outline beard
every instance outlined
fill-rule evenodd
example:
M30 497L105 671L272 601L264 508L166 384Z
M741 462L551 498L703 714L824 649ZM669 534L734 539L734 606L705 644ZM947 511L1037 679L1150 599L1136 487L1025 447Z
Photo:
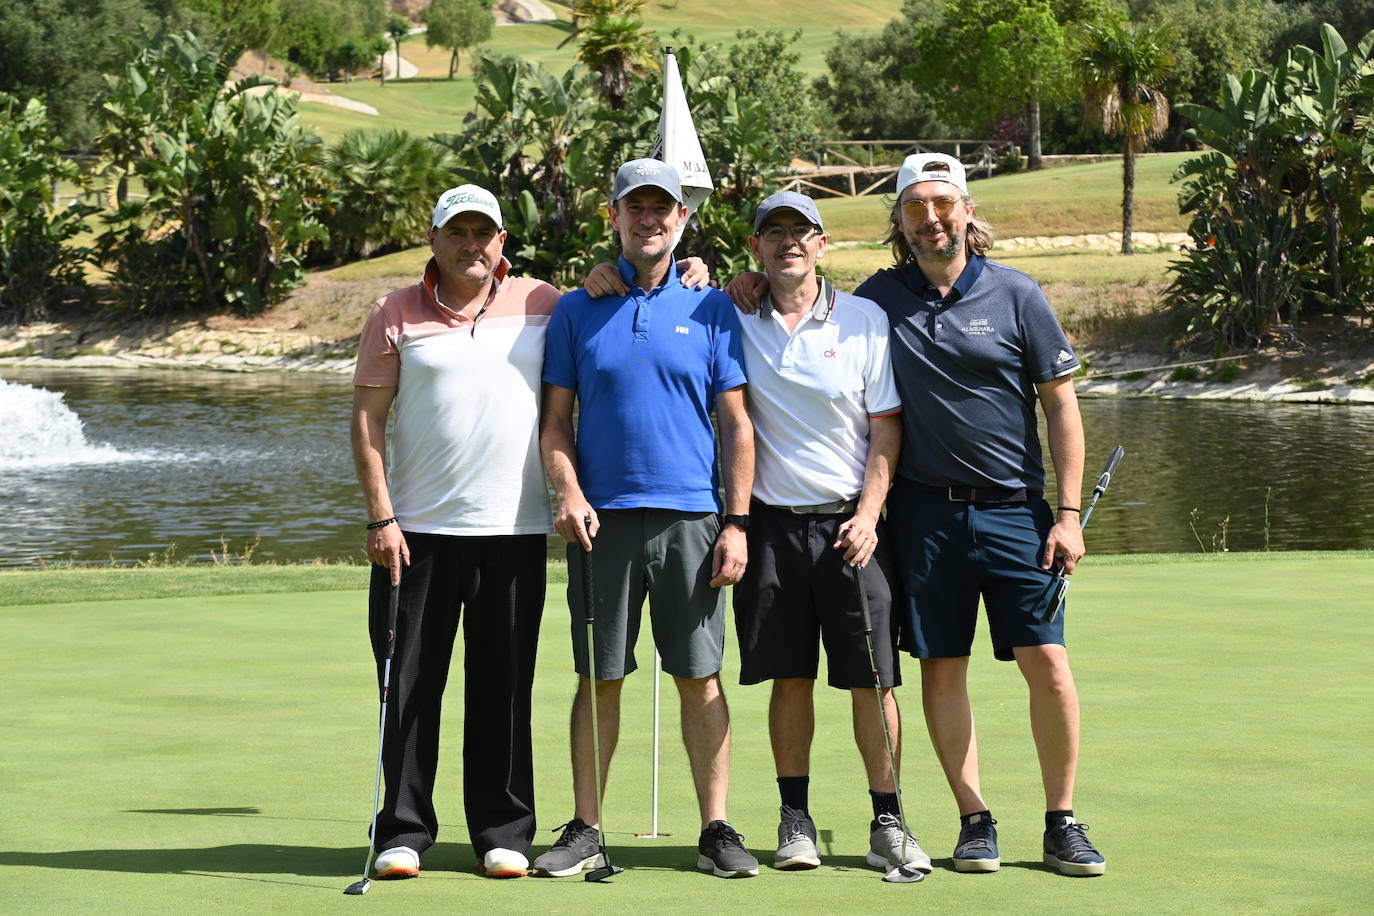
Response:
M945 233L945 241L941 244L933 244L919 235L908 241L914 253L920 257L942 260L953 260L965 248L965 234L946 228Z

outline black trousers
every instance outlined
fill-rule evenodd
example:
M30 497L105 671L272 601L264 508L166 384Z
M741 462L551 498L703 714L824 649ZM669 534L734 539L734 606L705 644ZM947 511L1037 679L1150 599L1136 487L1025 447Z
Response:
M442 700L460 616L464 632L464 708L463 791L467 825L477 857L496 847L528 851L535 829L531 728L531 693L545 590L545 535L463 537L405 532L411 563L403 568L384 744L385 797L377 820L377 850L405 845L421 853L435 843L439 824L433 800L438 759ZM380 686L385 660L390 571L374 564L370 588L369 627Z

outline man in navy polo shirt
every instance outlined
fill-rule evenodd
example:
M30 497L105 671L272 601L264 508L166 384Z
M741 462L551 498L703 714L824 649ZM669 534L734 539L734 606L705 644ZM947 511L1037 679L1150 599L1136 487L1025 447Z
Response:
M554 525L568 542L570 583L579 582L582 562L591 562L595 580L595 671L587 670L586 630L580 588L569 587L575 662L580 676L571 723L575 811L558 841L534 862L535 875L564 876L601 865L596 829L597 810L590 730L590 684L595 677L602 774L607 771L618 737L622 679L637 667L634 653L643 602L648 596L654 642L680 693L683 736L696 788L702 825L697 866L723 878L757 875L757 864L725 817L730 745L729 714L719 677L723 653L724 616L723 587L739 581L747 559L748 504L753 472L753 431L746 411L738 319L730 299L718 290L682 287L672 253L676 231L686 218L678 175L671 165L645 158L624 164L617 173L608 215L622 247L619 269L629 294L594 299L581 289L565 295L554 310L546 343L541 449L558 502ZM726 507L720 512L712 409L720 428ZM576 437L573 430L573 401L579 406Z
M986 259L992 234L976 217L963 166L951 156L920 154L908 157L899 172L889 235L896 265L874 275L856 291L884 306L892 327L892 359L904 410L904 445L888 505L891 536L908 601L907 649L921 659L923 700L930 735L961 814L961 829L953 857L957 871L986 872L1001 866L993 820L980 790L975 731L966 679L980 596L986 610L996 659L1016 661L1029 689L1031 722L1046 799L1044 861L1067 875L1101 875L1106 864L1072 814L1079 736L1079 702L1064 643L1063 615L1048 624L1040 619L1051 564L1059 561L1070 574L1085 552L1078 518L1085 442L1071 375L1080 364L1036 281L1021 272ZM1036 416L1037 401L1043 411L1057 484L1057 510L1042 498L1045 480Z

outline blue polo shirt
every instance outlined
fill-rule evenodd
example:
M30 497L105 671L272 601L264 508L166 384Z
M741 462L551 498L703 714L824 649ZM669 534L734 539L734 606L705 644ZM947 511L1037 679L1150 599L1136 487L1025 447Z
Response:
M934 486L959 485L1043 489L1045 476L1037 426L1035 385L1072 373L1080 364L1037 282L1020 271L975 254L947 295L943 297L915 264L879 271L857 289L855 294L878 302L890 319L893 369L903 410L904 439L897 475Z
M746 383L738 318L730 298L717 289L691 290L682 286L674 263L662 285L648 292L635 286L635 269L622 257L619 262L620 275L631 290L628 296L593 298L581 289L564 294L556 305L547 332L543 382L576 391L578 406L576 438L579 482L589 503L596 508L660 508L694 512L720 511L715 438L710 416L716 395Z

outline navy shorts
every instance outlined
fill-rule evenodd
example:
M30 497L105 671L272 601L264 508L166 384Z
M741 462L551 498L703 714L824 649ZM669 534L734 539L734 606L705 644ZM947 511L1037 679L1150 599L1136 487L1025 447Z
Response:
M889 494L887 523L903 597L900 647L918 658L951 658L971 655L981 597L985 608L996 659L1014 660L1013 648L1064 643L1064 613L1048 624L1039 619L1052 577L1039 566L1054 515L1044 499L990 506L950 501L945 493L929 492L900 478Z

